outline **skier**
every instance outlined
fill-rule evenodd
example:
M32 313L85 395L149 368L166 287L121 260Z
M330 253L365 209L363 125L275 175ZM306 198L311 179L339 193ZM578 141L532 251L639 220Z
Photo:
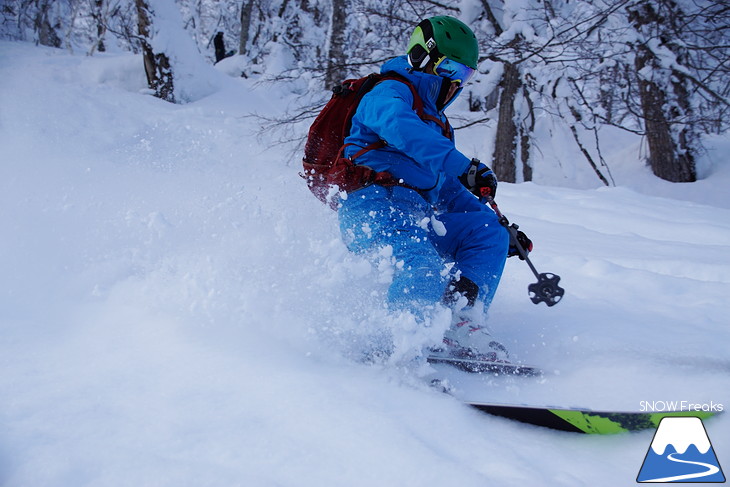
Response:
M492 338L484 324L485 313L495 294L510 248L509 235L493 211L474 195L495 196L497 180L492 170L476 159L472 160L456 149L444 110L453 102L476 71L478 56L478 42L471 29L459 20L445 15L424 19L412 33L406 55L391 59L382 65L381 73L394 72L411 82L422 100L426 120L421 118L413 111L413 95L407 84L396 80L383 80L363 97L352 120L350 133L346 140L345 156L350 157L362 149L382 141L386 143L357 157L356 164L390 173L400 183L393 186L370 185L349 194L341 202L338 212L341 233L348 248L357 253L368 253L390 245L396 264L387 299L392 309L409 311L423 321L439 304L453 309L452 325L445 333L443 345L431 352L461 358L507 359L506 349ZM455 263L449 274L444 276L445 261Z

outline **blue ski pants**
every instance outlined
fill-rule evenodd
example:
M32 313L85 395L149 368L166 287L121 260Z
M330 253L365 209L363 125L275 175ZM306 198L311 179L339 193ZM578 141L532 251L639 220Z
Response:
M411 311L418 316L426 306L432 306L442 301L446 285L451 278L445 270L447 261L455 263L450 274L459 273L479 286L479 299L487 308L494 296L504 268L509 244L509 235L492 210L481 205L466 211L437 212L415 191L401 186L387 187L373 185L352 193L342 200L338 213L341 233L346 246L354 253L376 255L378 250L391 246L394 265L393 279L388 291L388 300L391 308Z

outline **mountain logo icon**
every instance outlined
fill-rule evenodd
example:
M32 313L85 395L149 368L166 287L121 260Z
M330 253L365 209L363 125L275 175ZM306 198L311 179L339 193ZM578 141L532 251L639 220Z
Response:
M686 417L664 417L659 424L637 477L638 483L653 482L695 482L722 483L726 480L701 419L697 417L688 416Z

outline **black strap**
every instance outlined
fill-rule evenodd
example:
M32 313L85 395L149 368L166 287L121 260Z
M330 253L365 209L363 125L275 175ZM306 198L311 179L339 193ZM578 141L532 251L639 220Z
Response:
M438 50L434 34L433 25L429 19L425 19L418 24L421 29L423 33L424 41L428 50L429 57L431 56L430 60L435 62L439 58L441 57L441 53ZM433 47L429 48L429 40L433 40Z

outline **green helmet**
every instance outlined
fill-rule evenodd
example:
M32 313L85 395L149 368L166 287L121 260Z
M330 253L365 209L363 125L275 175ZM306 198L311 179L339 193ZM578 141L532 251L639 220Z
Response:
M473 69L477 69L478 55L478 44L475 34L467 25L455 18L448 16L437 16L423 20L415 29L410 39L407 51L409 63L415 68L422 69L431 59L435 62L443 56L463 64Z

